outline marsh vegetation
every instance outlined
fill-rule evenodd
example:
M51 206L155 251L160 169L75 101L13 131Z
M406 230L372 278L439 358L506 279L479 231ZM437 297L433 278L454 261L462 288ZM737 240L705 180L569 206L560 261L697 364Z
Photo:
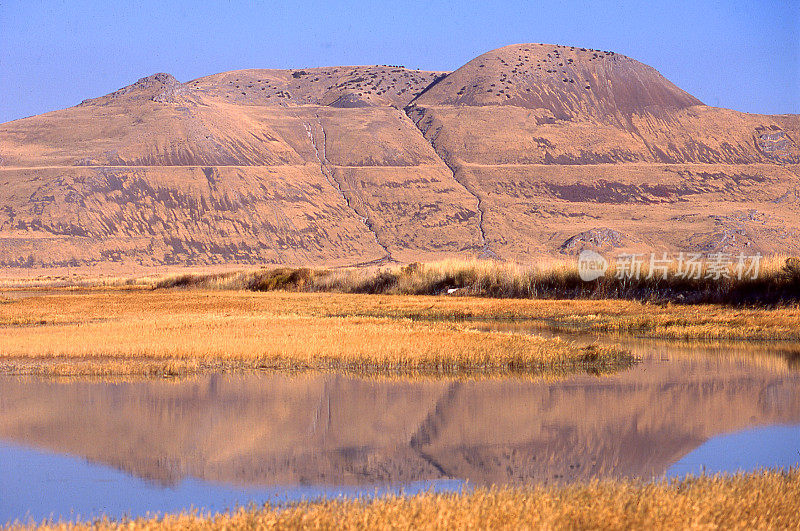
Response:
M796 469L787 472L773 471L724 477L699 477L670 482L603 481L568 486L479 489L463 493L425 493L410 497L392 496L371 500L339 500L296 504L288 507L241 508L230 513L208 517L195 514L170 515L161 518L120 521L102 520L90 523L42 525L40 529L80 530L85 529L242 529L265 528L306 529L444 529L481 527L510 529L529 528L668 529L684 528L787 529L799 527L800 519L796 507L800 494L800 474Z
M11 301L0 305L0 370L8 374L85 375L104 376L135 375L172 376L202 372L240 370L331 371L377 376L470 377L525 375L556 375L577 372L603 373L630 366L636 359L619 347L594 345L578 346L567 341L527 334L478 331L464 324L384 315L377 309L371 314L357 309L366 303L365 296L266 293L255 294L215 291L171 291L124 290L116 291L69 292Z
M656 302L713 303L740 306L790 304L800 302L800 258L773 257L759 261L758 271L747 275L726 273L720 277L701 275L697 278L678 275L674 265L671 270L650 273L647 263L642 267L640 276L628 276L626 271L617 271L615 263L600 279L588 282L581 279L576 262L554 261L532 266L489 260L449 260L431 263L414 263L403 266L366 269L342 269L274 268L213 274L182 274L155 279L144 279L141 283L157 288L178 287L195 287L260 291L282 290L324 292L417 295L437 295L444 294L498 298L547 299L620 299Z
M474 321L522 321L542 330L595 332L690 340L799 340L800 308L788 306L769 309L752 309L719 305L681 305L612 300L539 300L457 297L272 291L258 292L211 289L154 289L131 286L121 288L33 291L23 298L8 298L0 306L0 370L8 374L84 375L105 376L136 375L172 376L203 372L239 370L328 371L382 376L471 377L563 374L577 372L606 373L630 366L636 359L617 345L578 345L571 341L524 332L480 329ZM789 346L786 355L798 355Z

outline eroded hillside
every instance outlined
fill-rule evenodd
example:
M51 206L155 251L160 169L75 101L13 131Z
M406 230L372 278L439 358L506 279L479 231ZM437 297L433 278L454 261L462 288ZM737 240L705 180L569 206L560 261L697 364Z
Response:
M615 53L562 46L521 44L502 48L478 57L415 99L406 110L461 182L480 203L488 250L502 257L526 261L538 255L574 254L587 247L608 252L632 250L765 253L798 252L798 198L800 149L794 139L800 138L800 117L755 115L705 106L669 82L652 68Z
M800 237L800 117L760 116L707 107L644 64L612 52L539 44L509 46L480 56L449 75L384 66L232 71L181 83L168 74L155 74L106 96L85 101L78 106L0 125L0 262L6 270L61 267L125 268L194 265L282 263L324 265L346 265L481 255L527 261L543 256L567 256L588 247L604 250L649 250L798 252Z

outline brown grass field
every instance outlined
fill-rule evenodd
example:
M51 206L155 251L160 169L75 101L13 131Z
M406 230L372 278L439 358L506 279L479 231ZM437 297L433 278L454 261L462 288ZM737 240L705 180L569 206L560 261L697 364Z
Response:
M14 299L14 292L0 304L0 371L9 374L43 374L68 376L175 375L224 370L318 370L381 375L470 376L556 374L579 371L605 372L627 366L635 361L618 347L579 347L567 341L517 332L479 330L473 320L521 320L543 329L577 330L682 339L800 340L800 308L748 309L716 305L666 305L614 300L531 300L433 296L413 296L288 292L284 291L258 292L195 289L120 288L33 291Z
M40 374L66 376L181 375L207 371L248 370L318 370L384 376L456 376L555 375L580 371L604 372L626 367L636 360L620 348L595 346L581 347L562 340L515 333L478 331L455 322L420 321L354 311L371 303L370 296L186 291L115 290L66 292L6 301L0 305L0 370L8 374ZM390 304L396 297L383 297Z
M520 529L677 529L796 529L800 524L797 502L800 497L800 472L795 469L787 472L772 471L723 477L700 477L671 482L642 483L627 481L607 481L567 486L481 489L461 494L421 494L407 498L392 496L369 501L349 500L304 503L283 508L272 507L240 509L231 513L208 517L192 514L170 515L159 518L115 522L107 520L78 524L44 524L39 529L123 529L134 530L157 529L241 529L266 528L289 529L458 529L475 528Z
M800 301L800 258L780 254L758 259L758 266L750 271L746 269L752 262L742 262L741 268L734 259L717 279L703 268L696 277L682 278L676 261L665 271L656 268L651 272L645 257L638 275L628 277L617 262L611 262L604 276L589 282L581 280L576 260L548 259L525 265L512 262L486 259L451 259L434 262L399 265L342 268L264 267L258 269L204 268L197 270L182 268L179 272L132 276L84 276L76 274L0 278L0 289L91 287L201 288L219 290L332 292L339 293L414 295L449 295L478 297L555 300L559 299L628 300L657 303L702 304L723 304L727 306L750 307L796 306Z

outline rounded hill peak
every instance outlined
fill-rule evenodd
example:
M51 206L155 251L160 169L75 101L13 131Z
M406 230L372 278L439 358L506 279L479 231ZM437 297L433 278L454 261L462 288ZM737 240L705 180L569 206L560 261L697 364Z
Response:
M148 100L163 103L169 103L174 102L175 96L181 92L182 83L170 74L161 72L141 78L134 83L118 90L105 96L82 101L82 105L89 104L106 104L117 101L125 102L129 101Z
M139 79L136 84L136 85L155 83L174 84L178 84L180 83L175 77L168 73L161 72Z
M413 103L421 105L511 105L534 109L548 109L558 119L568 119L583 115L606 116L619 112L626 114L670 108L682 108L702 104L699 100L674 85L653 68L616 52L571 46L536 43L511 45L485 53L456 70L416 99Z

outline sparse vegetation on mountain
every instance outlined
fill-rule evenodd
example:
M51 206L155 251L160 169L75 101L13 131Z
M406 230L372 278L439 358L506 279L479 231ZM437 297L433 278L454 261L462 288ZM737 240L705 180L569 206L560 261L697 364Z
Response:
M4 274L18 276L29 270L92 270L99 273L226 264L273 264L331 267L373 263L390 258L402 263L485 256L525 263L564 255L563 244L578 235L606 228L619 232L623 246L608 245L602 252L651 251L800 253L797 221L800 121L797 116L763 116L707 107L647 66L619 54L564 46L521 44L490 51L451 73L417 71L393 66L361 66L225 72L182 83L165 73L148 76L120 90L73 107L0 125L0 265Z

